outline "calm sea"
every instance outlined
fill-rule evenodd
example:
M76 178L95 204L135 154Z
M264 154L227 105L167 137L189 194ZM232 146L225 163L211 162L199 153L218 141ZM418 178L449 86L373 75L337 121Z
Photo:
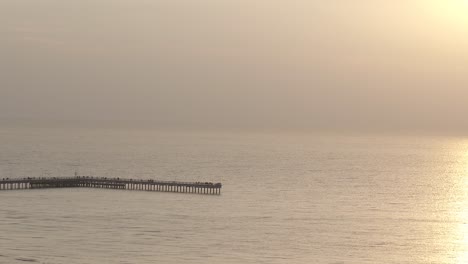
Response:
M71 176L75 173L106 177L223 182L222 196L93 189L62 189L7 191L0 192L0 263L96 264L115 263L301 263L357 263L468 263L468 140L461 138L338 136L323 136L310 134L166 132L148 129L38 128L0 127L0 178L9 177Z

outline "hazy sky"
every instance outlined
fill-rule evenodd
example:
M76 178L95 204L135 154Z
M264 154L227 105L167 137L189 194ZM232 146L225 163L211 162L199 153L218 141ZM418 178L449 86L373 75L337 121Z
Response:
M137 120L160 126L240 128L360 129L456 130L468 132L468 0L191 0L0 0L0 119L73 120Z

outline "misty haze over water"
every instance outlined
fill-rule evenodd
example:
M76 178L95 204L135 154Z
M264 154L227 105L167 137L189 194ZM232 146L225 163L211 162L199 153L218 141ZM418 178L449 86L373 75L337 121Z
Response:
M358 1L318 0L197 0L94 0L90 1L36 0L0 0L0 178L53 177L80 175L176 181L223 182L221 196L85 189L67 189L0 191L0 264L31 262L52 264L153 263L312 263L457 264L468 263L468 155L466 114L468 110L468 3L462 0L362 0Z
M266 1L257 0L225 1L200 0L114 1L107 0L71 2L52 0L30 1L20 0L1 0L0 8L0 120L126 121L152 125L161 128L257 129L361 131L392 132L407 131L466 134L468 126L465 121L468 93L468 17L462 0L403 1L363 0L358 3L338 1Z

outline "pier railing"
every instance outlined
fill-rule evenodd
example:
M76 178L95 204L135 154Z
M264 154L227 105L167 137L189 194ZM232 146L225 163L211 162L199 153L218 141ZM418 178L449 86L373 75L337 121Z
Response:
M45 188L71 188L82 187L93 188L116 189L130 190L153 191L166 192L189 193L204 194L217 195L221 194L222 183L202 182L185 182L171 181L147 180L135 179L113 178L103 177L81 176L77 176L75 177L32 177L17 179L12 179L6 178L0 179L0 190L40 189Z

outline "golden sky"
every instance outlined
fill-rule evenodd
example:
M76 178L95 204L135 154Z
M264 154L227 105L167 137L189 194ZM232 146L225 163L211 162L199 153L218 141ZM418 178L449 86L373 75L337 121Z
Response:
M468 0L361 0L355 1L333 0L321 1L267 0L132 0L65 1L61 0L0 0L0 119L127 120L148 121L160 126L203 127L254 127L303 129L406 130L443 130L468 131L465 116L468 108Z

